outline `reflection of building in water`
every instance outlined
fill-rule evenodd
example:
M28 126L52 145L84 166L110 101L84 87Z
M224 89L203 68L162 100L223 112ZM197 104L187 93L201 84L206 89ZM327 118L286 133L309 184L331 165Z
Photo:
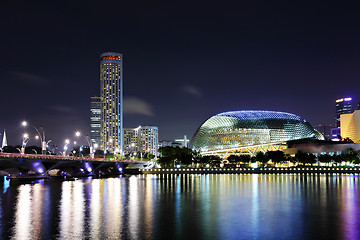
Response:
M106 188L104 189L103 200L106 200L106 205L104 206L104 210L103 215L101 219L105 219L105 223L106 229L103 230L106 234L105 239L122 239L123 237L121 232L123 223L122 222L124 206L122 205L124 193L121 184L122 179L118 178L109 178L106 182Z
M151 239L152 235L152 231L151 230L154 224L153 223L154 212L156 212L156 206L157 206L154 202L154 196L153 198L154 193L155 189L154 191L153 184L154 178L148 177L146 175L144 179L140 179L140 183L141 182L145 181L144 184L143 190L145 190L144 197L144 218L143 216L145 229L147 229L144 234L145 239ZM145 176L140 177L142 178Z
M103 188L102 188L104 181L104 179L92 179L91 185L91 189L90 210L90 217L89 221L90 227L90 238L93 239L100 239L100 235L102 223L101 218L102 220L102 198L103 192L102 194Z
M84 223L85 211L85 201L83 193L84 193L84 183L80 181L73 181L75 182L68 181L64 181L62 185L62 192L60 204L60 216L59 231L60 239L81 239L83 238L85 222Z
M128 193L129 191L128 200L128 211L129 219L128 226L131 239L137 239L139 236L140 222L142 222L142 220L140 217L139 201L140 201L139 197L137 176L132 176L129 178Z
M43 220L42 216L43 212L44 195L43 186L39 184L31 185L28 184L19 186L19 193L16 204L16 210L14 224L15 222L14 239L18 240L21 239L27 240L30 239L39 239L41 238L40 234L45 230L42 229L43 225Z

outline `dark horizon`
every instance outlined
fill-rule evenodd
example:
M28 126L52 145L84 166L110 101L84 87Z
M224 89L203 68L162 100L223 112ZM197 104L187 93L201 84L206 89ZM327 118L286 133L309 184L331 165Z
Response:
M89 136L89 117L90 97L99 95L100 85L99 74L100 54L109 51L122 53L124 57L124 127L136 127L140 125L159 126L159 140L181 138L186 134L190 140L197 129L207 118L221 112L236 110L270 110L290 112L300 116L315 126L319 124L335 124L335 99L345 97L352 97L356 105L360 100L357 90L360 86L360 35L359 3L308 3L251 1L219 3L215 2L183 2L179 3L153 2L120 3L115 1L67 1L60 3L42 1L34 3L16 3L8 1L4 4L0 22L3 32L1 42L3 56L0 65L2 113L0 120L0 133L7 129L8 143L12 145L21 144L21 121L25 120L37 127L44 126L46 138L61 146L65 138L71 138L77 130ZM39 144L32 140L29 145Z

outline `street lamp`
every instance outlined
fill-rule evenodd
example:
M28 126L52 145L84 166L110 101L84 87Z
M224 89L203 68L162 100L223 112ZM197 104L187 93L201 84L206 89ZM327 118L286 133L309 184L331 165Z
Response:
M40 138L42 149L42 154L45 155L46 155L46 150L47 144L45 140L45 133L43 128L41 126L42 131L42 135L40 132L35 126L29 124L25 121L23 121L22 124L22 126L26 127L28 125L32 127L37 133L38 135L39 140Z
M94 154L93 147L91 140L90 141L88 136L80 135L82 134L78 131L74 134L78 137L83 136L86 140L89 146L90 150L90 158L94 158Z
M29 137L27 133L26 132L23 136L22 146L21 149L20 153L23 154L25 153L25 149L26 145L28 142L30 138Z
M65 139L64 151L63 152L62 156L65 157L66 155L66 151L68 148L69 143L70 145L70 140L69 139Z

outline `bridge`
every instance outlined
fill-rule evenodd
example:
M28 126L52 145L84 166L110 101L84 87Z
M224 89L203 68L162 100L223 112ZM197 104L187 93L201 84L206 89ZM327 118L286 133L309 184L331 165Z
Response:
M60 177L70 177L93 176L103 176L118 175L124 173L124 169L128 167L143 168L153 167L153 162L123 159L93 158L79 157L52 155L28 154L6 153L0 153L0 176L5 176L9 178L37 178Z

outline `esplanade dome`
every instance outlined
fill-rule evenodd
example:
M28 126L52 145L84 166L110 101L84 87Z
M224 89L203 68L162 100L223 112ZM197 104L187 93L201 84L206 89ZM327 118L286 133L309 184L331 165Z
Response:
M315 138L323 140L325 138L304 119L294 114L290 113L274 111L246 110L234 111L220 113L207 119L196 131L191 142L191 148L202 152L226 149L232 149L242 147L276 143L307 138Z

